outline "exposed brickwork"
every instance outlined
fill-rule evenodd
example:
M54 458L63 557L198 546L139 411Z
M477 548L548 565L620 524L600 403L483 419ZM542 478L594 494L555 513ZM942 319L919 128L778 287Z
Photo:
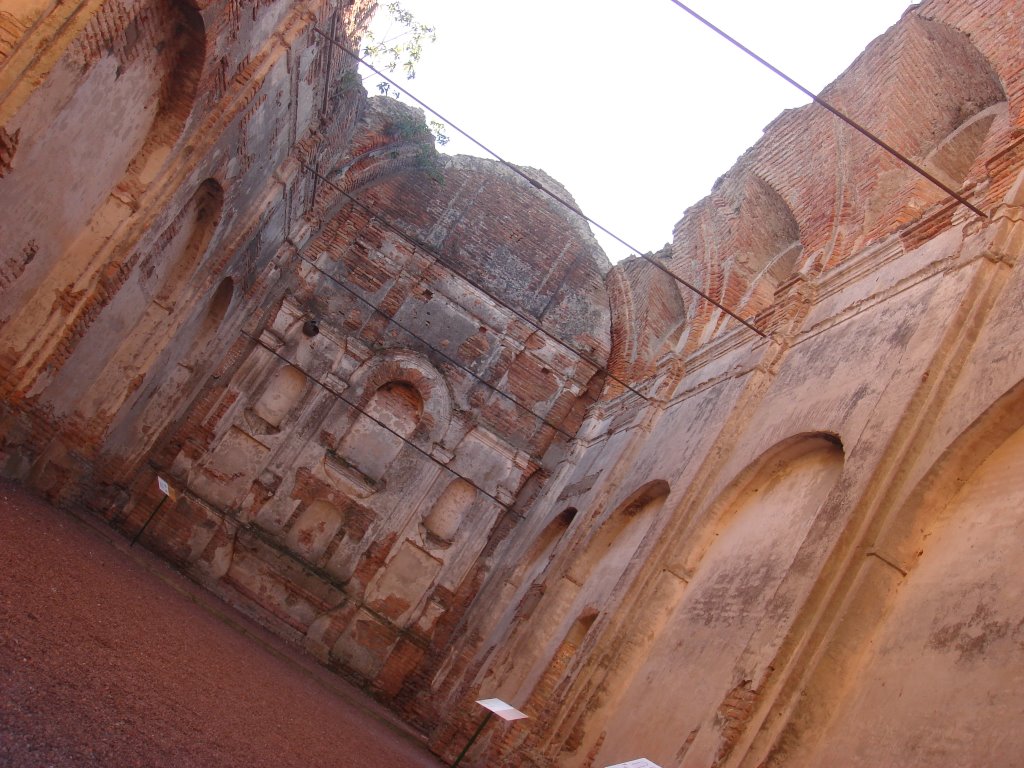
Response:
M314 30L331 29L354 46L374 3L209 2L201 10L167 0L118 0L0 18L0 225L0 361L0 470L62 504L89 509L126 535L153 549L217 595L373 693L450 760L480 722L476 699L500 694L531 714L529 722L490 728L468 760L473 766L590 768L642 753L662 764L815 764L854 685L895 594L910 594L942 527L917 507L940 510L1019 426L1021 213L1024 35L1012 0L931 0L910 9L824 95L993 214L981 221L816 106L786 112L682 220L655 259L758 325L767 338L756 337L642 259L611 267L576 219L500 163L436 155L419 115L395 100L366 97L352 63ZM1020 667L983 585L956 590L981 567L961 556L943 583L943 611L976 602L913 651L917 621L891 637L892 683L916 691L898 664L967 647L975 677L1019 709L991 670ZM990 511L1019 491L1019 472L971 507L980 551L998 551L997 525L1016 525L1015 510ZM52 166L53 147L89 142L100 149L62 167ZM964 762L963 741L951 730L934 762ZM1007 762L977 741L967 752L978 764ZM572 200L541 170L523 170ZM173 499L158 491L157 476L171 483Z

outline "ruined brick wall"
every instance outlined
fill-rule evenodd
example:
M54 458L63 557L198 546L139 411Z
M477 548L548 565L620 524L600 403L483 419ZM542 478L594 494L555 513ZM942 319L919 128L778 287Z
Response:
M975 217L818 107L787 111L679 224L656 260L756 323L760 338L639 259L610 268L586 227L509 169L487 161L436 156L418 113L361 90L349 59L316 30L354 41L372 3L94 1L0 12L0 467L65 505L81 503L130 536L157 512L141 540L221 597L379 696L452 759L480 719L474 699L500 695L531 714L530 721L491 725L467 760L474 766L601 766L645 755L665 767L848 764L1007 764L1024 745L1002 725L1020 711L1019 557L1024 361L1021 344L1024 59L1019 0L929 0L872 44L824 96L968 196L988 217ZM169 481L174 498L164 502L155 477ZM524 170L568 196L539 170Z
M181 417L244 321L276 291L281 259L309 233L313 182L294 155L336 157L339 150L316 137L351 124L365 110L365 93L329 102L352 69L313 29L333 25L339 35L356 33L367 8L359 2L295 7L285 1L214 3L102 2L66 4L44 10L0 65L0 121L4 136L0 271L4 301L0 338L4 420L2 458L7 475L26 478L56 498L78 494L77 478L101 478L115 489L132 477L166 426Z
M437 656L491 568L490 556L523 514L510 508L529 477L547 472L581 422L578 407L609 348L607 301L601 277L606 265L592 238L565 226L564 215L525 182L485 161L457 157L443 168L443 184L423 175L406 182L419 198L374 186L340 204L333 217L290 262L294 281L260 332L239 348L239 358L206 388L187 423L166 441L153 461L179 494L147 534L149 543L228 600L411 715L422 714L406 691L407 678L420 679L444 659ZM521 228L534 227L530 247L517 246L486 205L467 205L447 236L420 231L403 214L423 208L450 209L461 196L488 187L509 209L519 205ZM153 473L147 470L133 483L133 498L115 519L126 530L138 529L154 507ZM554 277L524 293L517 284L486 277L507 269L524 275L544 263ZM585 347L597 365L571 351Z
M354 46L372 3L211 2L200 5L137 1L54 7L29 20L4 13L3 87L3 316L0 320L3 471L64 504L83 504L132 536L162 501L155 474L169 480L174 497L142 539L235 605L390 700L445 660L437 654L478 592L498 543L512 532L528 498L564 454L590 403L597 398L610 343L605 259L589 231L526 182L493 162L438 158L419 114L390 99L367 99L348 55L323 41L326 33ZM69 164L66 148L82 153Z
M1019 667L1016 564L998 542L1024 524L1019 511L1007 512L1024 489L1018 469L1024 360L1014 319L1021 310L1022 117L1020 3L924 2L873 44L824 96L964 193L990 216L975 217L816 106L785 113L677 226L665 264L769 333L763 340L642 264L627 261L610 272L614 370L649 399L613 384L582 426L572 461L561 466L532 508L534 538L569 507L576 513L551 550L527 563L530 535L504 544L505 572L484 586L493 607L479 606L470 636L444 686L457 686L464 720L437 734L438 748L468 734L474 697L505 694L535 719L492 730L474 757L477 765L604 766L644 755L663 766L1012 763L1022 745L1000 725L1022 702L1010 671ZM615 524L650 483L665 483L667 496L649 523ZM593 569L581 568L595 548L608 554Z

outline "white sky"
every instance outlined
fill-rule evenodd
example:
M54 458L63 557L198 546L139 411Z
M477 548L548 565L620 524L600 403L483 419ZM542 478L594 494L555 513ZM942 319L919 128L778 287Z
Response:
M403 8L437 29L437 41L426 46L414 80L405 82L411 93L511 162L543 169L568 189L586 214L640 250L655 251L671 239L672 228L688 207L701 199L782 110L807 103L803 95L666 0L522 0L489 3L481 0L402 0ZM873 39L898 20L910 0L860 0L850 3L815 0L694 0L686 4L816 93L834 80ZM449 127L451 141L443 151L487 156ZM626 257L631 251L597 230L596 235L612 261ZM388 19L382 0L378 20ZM364 83L375 94L373 76Z

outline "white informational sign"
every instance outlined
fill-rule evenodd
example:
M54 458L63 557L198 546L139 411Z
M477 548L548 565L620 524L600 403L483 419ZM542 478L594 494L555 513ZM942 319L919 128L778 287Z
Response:
M492 699L477 700L478 704L507 721L511 721L528 718L528 716L500 699L492 698Z
M177 495L169 482L159 475L157 475L157 485L160 489L160 493L165 496L173 502L177 497Z
M645 758L640 758L626 762L611 766L607 766L607 768L660 768L660 766Z

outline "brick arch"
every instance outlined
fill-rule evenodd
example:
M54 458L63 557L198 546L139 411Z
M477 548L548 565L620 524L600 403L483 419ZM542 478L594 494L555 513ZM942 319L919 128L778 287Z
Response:
M967 180L987 173L977 162L990 139L1004 137L1009 128L1005 110L988 111L1007 101L1007 93L999 73L966 33L945 23L913 13L873 44L878 50L868 66L851 68L852 77L844 78L825 93L835 103L857 105L851 116L956 190ZM838 165L851 169L845 174L843 211L835 225L833 245L825 266L836 264L865 245L882 238L916 220L931 206L950 199L946 193L865 139L851 137L840 142ZM868 82L872 86L866 94L862 83Z
M341 157L326 161L330 170L322 173L329 183L320 184L316 198L310 202L310 213L321 221L329 221L350 203L349 196L366 190L394 176L416 172L430 164L443 162L436 151L433 136L426 127L422 114L389 97L368 98L366 111L346 153ZM425 177L423 183L430 183Z
M365 409L373 396L382 387L393 382L405 383L414 388L422 399L423 406L419 423L410 438L422 444L429 444L439 442L447 429L453 415L452 397L446 381L427 359L410 351L400 350L391 350L374 357L362 365L352 376L349 400L360 409Z
M793 211L780 193L745 163L719 180L710 196L689 211L677 226L672 249L672 269L717 301L744 316L756 315L774 302L775 290L801 267L801 231ZM688 302L688 349L705 342L733 321L709 302L694 299Z
M611 316L611 348L608 365L610 372L618 378L627 381L640 381L652 375L660 358L674 349L686 326L689 298L685 299L674 280L645 260L632 258L615 265L608 273L606 280ZM664 260L665 253L655 254L654 258ZM614 392L622 385L612 383Z

